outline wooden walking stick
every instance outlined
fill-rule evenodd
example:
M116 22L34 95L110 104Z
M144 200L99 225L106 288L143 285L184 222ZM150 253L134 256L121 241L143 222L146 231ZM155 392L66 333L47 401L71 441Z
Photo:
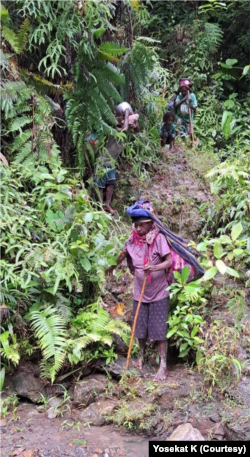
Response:
M129 346L127 357L126 366L126 371L129 367L131 353L134 337L137 320L139 312L145 289L147 278L147 276L145 276L143 283L139 300L136 311L133 324L131 337L130 341Z
M190 104L189 102L189 116L190 130L189 135L190 133L190 138L192 142L192 146L194 146L194 134L193 127L192 116L191 111ZM190 92L188 89L188 96L190 96ZM188 101L190 102L190 100Z

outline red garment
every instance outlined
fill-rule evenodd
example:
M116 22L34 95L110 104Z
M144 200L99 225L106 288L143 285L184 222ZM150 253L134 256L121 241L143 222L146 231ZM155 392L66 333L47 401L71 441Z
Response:
M132 273L134 274L134 291L133 298L138 301L139 299L142 286L145 275L143 270L149 258L152 265L157 265L163 262L162 258L169 254L170 250L165 236L160 233L158 229L153 228L145 237L138 236L138 233L133 232L126 243L124 249L127 254L128 264ZM149 303L158 301L168 297L169 293L167 290L168 285L166 277L166 271L164 270L152 272L150 275L149 281L147 281L143 298L143 303Z

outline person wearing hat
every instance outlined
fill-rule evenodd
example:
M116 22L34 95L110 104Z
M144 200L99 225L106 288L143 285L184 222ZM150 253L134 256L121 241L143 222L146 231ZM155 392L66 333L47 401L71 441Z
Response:
M103 209L109 213L114 214L114 211L111 207L111 203L116 182L116 175L115 170L116 162L126 146L126 141L122 140L118 140L116 136L109 135L105 145L105 151L99 158L97 162L97 166L94 180L98 187L103 203ZM139 126L138 122L139 114L134 114L130 103L124 102L116 106L115 113L115 117L117 124L116 131L126 133L129 131L136 133L139 131Z
M193 122L195 116L197 108L197 100L195 94L192 92L190 93L191 86L189 78L180 80L180 86L178 91L179 93L176 98L175 103L175 109L179 118L177 121L177 126L182 126L182 131L185 133L190 133L190 127L189 108L191 108L191 118Z
M112 275L114 268L120 264L126 259L131 272L134 276L133 303L133 318L134 318L138 303L145 275L147 276L147 281L136 325L135 334L139 341L140 349L140 356L134 363L137 369L142 369L143 365L146 345L146 340L156 341L158 345L160 357L160 366L158 371L154 378L155 381L161 381L166 379L167 375L167 328L168 310L169 306L168 301L169 293L167 289L168 285L166 277L168 271L172 264L172 259L169 247L165 237L155 225L151 217L144 211L142 206L141 210L134 216L132 213L133 230L118 258L116 266L109 267L106 272L108 276ZM145 203L151 208L150 202Z

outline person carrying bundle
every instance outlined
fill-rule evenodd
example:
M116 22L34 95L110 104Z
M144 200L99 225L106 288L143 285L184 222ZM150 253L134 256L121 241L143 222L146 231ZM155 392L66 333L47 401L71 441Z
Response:
M173 280L173 271L181 271L184 266L188 266L190 271L189 280L201 278L204 272L182 238L175 235L160 222L154 214L151 202L147 201L139 201L127 209L133 223L133 230L118 258L116 265L110 267L105 271L108 276L112 275L114 269L126 259L129 269L134 276L133 307L133 328L127 360L127 368L129 364L130 356L134 335L139 340L140 350L140 356L134 363L135 367L141 370L143 365L147 340L158 342L160 358L160 367L154 378L154 381L162 381L166 379L167 375L167 324L169 305L169 294L168 287Z
M161 358L159 370L153 380L158 381L165 380L167 375L167 341L166 336L167 332L168 302L169 293L167 290L168 285L166 277L166 272L171 267L172 261L169 247L165 237L154 224L153 219L149 216L131 216L134 227L131 235L127 241L123 250L120 254L117 261L117 266L125 259L127 259L130 270L134 276L133 309L133 316L135 315L144 279L147 276L146 286L141 305L135 332L135 337L138 338L140 347L140 358L134 362L134 366L142 370L147 339L153 341L157 341ZM115 265L107 269L107 275L112 275ZM148 204L148 208L153 208Z
M191 123L193 122L196 113L197 107L197 100L195 94L192 92L190 92L191 86L189 79L181 79L180 86L178 91L179 93L176 98L174 105L174 107L178 117L177 123L177 127L180 126L183 133L190 134Z
M116 163L120 155L126 147L126 140L118 140L116 136L109 135L105 145L105 152L98 158L96 171L94 180L98 187L103 203L103 209L109 213L114 214L114 211L111 207L111 203L116 182ZM131 131L135 133L139 132L139 122L138 124L139 115L133 113L133 110L129 103L123 102L115 107L115 117L117 124L116 128L117 132L122 132L127 133Z

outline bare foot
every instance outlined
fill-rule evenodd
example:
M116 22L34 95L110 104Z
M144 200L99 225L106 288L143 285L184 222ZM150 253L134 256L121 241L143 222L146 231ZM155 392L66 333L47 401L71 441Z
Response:
M138 369L141 370L143 367L143 360L141 357L137 359L138 360L132 361L133 366Z
M167 369L163 367L160 367L158 371L155 376L153 381L165 381L167 378Z
M104 211L111 213L112 215L116 212L108 205L106 203L103 207Z

